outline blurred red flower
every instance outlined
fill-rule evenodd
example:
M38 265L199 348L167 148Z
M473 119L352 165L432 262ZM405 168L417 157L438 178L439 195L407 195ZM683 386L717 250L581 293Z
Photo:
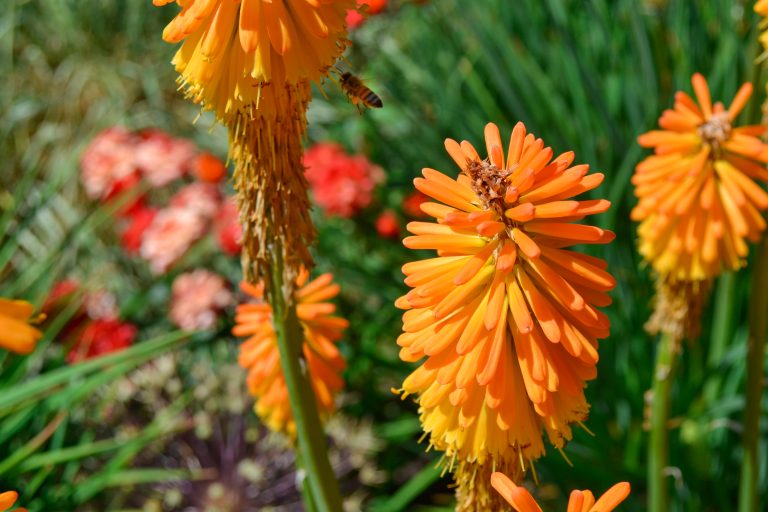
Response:
M411 218L424 218L428 217L421 209L420 207L422 203L427 202L431 200L428 196L419 191L414 191L403 200L402 207L404 213Z
M224 279L219 275L204 269L198 269L180 275L173 281L170 318L174 324L185 330L202 330L214 328L218 319L218 313L224 308L231 304L233 297Z
M202 153L196 159L193 166L195 175L200 181L212 183L219 183L227 176L227 169L225 165L221 160L210 153Z
M80 163L81 173L81 179L87 195L92 199L99 199L103 200L115 195L114 188L119 181L127 178L135 172L136 166L134 155L137 139L134 134L122 127L111 127L97 134L83 152Z
M89 323L81 333L67 357L68 363L74 363L95 357L122 350L132 345L138 329L133 325L114 319L98 319Z
M380 214L375 223L376 229L379 235L385 238L389 238L400 239L400 225L398 220L394 211L390 210L385 210Z
M160 130L150 129L141 133L139 141L135 148L135 164L149 183L156 187L164 186L181 177L190 170L197 153L196 147L192 142L174 137Z
M358 9L351 9L347 11L346 20L348 28L353 29L362 25L368 15L373 15L382 12L387 6L387 0L357 0Z
M239 220L239 213L234 198L231 197L224 201L215 221L214 225L215 237L221 249L226 253L230 255L239 255L241 251L242 231L242 227Z
M372 193L377 183L383 181L383 171L362 155L348 155L341 146L335 143L318 143L305 152L304 163L306 169L306 176L310 184L315 202L329 215L337 215L343 217L350 217L369 205L372 199Z
M144 207L131 215L127 226L121 234L121 243L125 251L131 254L138 252L141 246L143 234L152 223L159 210L149 207Z

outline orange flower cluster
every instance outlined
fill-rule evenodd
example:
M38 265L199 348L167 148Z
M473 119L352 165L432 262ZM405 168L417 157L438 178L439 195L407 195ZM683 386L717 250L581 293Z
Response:
M398 339L401 359L414 362L427 358L403 383L404 395L417 394L422 424L433 446L445 452L448 459L481 464L535 459L544 453L543 431L558 449L571 437L571 423L585 420L589 409L584 394L585 382L596 377L597 339L608 336L609 320L598 308L612 302L607 293L616 285L603 260L567 249L572 245L609 243L614 233L576 221L607 210L611 204L605 200L573 200L575 196L596 188L603 181L603 174L589 174L587 165L572 166L574 154L570 151L553 159L553 151L518 122L511 134L506 159L498 126L490 123L484 128L488 158L482 159L470 143L446 139L445 148L462 171L456 180L434 169L423 169L423 177L414 181L416 188L436 201L422 203L420 208L437 222L410 222L406 228L414 235L403 240L407 248L437 250L437 257L406 264L402 269L412 290L395 302L403 310L403 333Z
M587 490L582 491L574 490L570 495L567 512L611 512L629 496L631 486L626 482L622 482L613 486L601 497L596 501L591 491ZM504 474L497 472L491 476L491 483L494 489L518 512L543 512L529 492L524 488L518 486Z
M768 195L754 180L767 180L768 147L758 138L766 131L764 126L733 126L752 92L751 84L742 85L728 109L721 103L712 103L706 80L699 74L694 74L692 82L697 102L683 92L676 93L674 108L664 112L659 121L660 129L641 135L638 140L643 147L654 148L654 154L639 164L632 179L639 202L632 212L632 219L639 221L640 253L664 279L675 281L703 281L717 276L723 269L734 270L743 265L748 252L746 240L757 241L766 225L760 212L768 208Z
M161 6L175 1L183 9L164 29L163 39L171 44L185 41L173 60L190 97L224 117L243 110L267 110L264 115L275 114L274 106L287 102L284 85L321 79L346 46L345 12L354 5L354 0L288 0L277 2L266 0L153 0L154 5Z
M280 363L280 355L273 323L271 306L263 300L263 286L256 286L243 282L240 288L257 301L239 305L235 317L236 325L231 332L237 336L248 336L241 346L238 364L248 370L247 382L250 393L257 398L256 412L270 429L295 435L295 427L286 385ZM332 274L324 274L307 283L309 273L304 269L298 278L296 291L297 315L304 331L303 353L321 416L327 416L335 410L334 395L343 388L343 379L339 376L345 367L345 361L335 345L349 324L345 319L333 316L336 307L328 301L339 293L340 287L332 282Z
M42 336L42 332L29 324L39 321L40 317L33 317L34 308L29 302L18 300L13 300L0 297L0 348L24 355L31 353Z

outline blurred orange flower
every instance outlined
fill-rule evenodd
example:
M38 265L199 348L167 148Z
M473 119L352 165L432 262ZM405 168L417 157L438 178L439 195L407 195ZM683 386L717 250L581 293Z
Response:
M39 317L33 317L34 307L27 301L7 299L0 297L0 348L19 354L25 355L31 353L42 336L42 332L29 324L38 321Z
M566 249L576 244L604 244L615 238L613 232L575 222L589 215L604 212L611 204L603 199L581 201L570 199L601 184L603 174L588 174L588 165L571 166L575 154L567 152L552 160L553 151L518 123L512 133L506 161L498 128L492 123L484 128L488 159L482 159L470 143L446 139L445 147L462 171L456 180L434 169L423 169L423 177L414 181L417 189L438 201L421 204L421 208L438 222L410 222L406 228L415 235L403 240L407 248L437 250L437 257L404 265L405 281L413 289L395 303L404 310L403 333L398 340L403 361L426 359L403 383L404 395L417 394L423 428L430 434L431 445L446 452L446 457L480 464L537 458L545 452L541 434L546 431L552 444L559 448L572 437L570 423L584 421L589 410L582 388L596 375L597 339L608 336L609 320L597 307L608 305L615 282L602 260Z
M629 496L631 486L626 482L621 482L612 487L596 501L591 491L587 490L582 491L576 490L572 491L568 505L568 512L611 512ZM499 472L494 472L491 477L491 483L494 489L518 512L542 512L539 506L531 495L525 488L518 486L505 475Z
M238 305L235 319L237 325L231 330L235 336L249 336L240 347L239 364L248 371L247 383L250 392L257 400L255 410L267 426L274 431L295 435L295 427L286 385L280 365L280 357L275 330L272 321L272 308L263 298L263 286L255 286L242 281L241 289L257 301ZM332 275L326 273L307 283L309 273L303 269L297 280L297 314L304 331L303 353L321 417L326 417L335 410L334 395L343 388L344 383L340 375L347 364L335 344L342 336L349 323L345 319L333 316L335 306L327 301L338 295L340 287L332 282Z
M724 269L733 270L742 266L748 253L746 240L757 241L766 225L760 213L768 207L768 195L754 180L767 180L768 147L759 138L766 130L760 125L737 127L733 124L753 91L749 83L741 87L727 110L720 102L712 104L709 89L703 75L693 74L692 82L697 102L683 92L676 93L674 108L665 111L659 121L660 129L641 135L638 140L641 146L653 148L655 153L639 164L632 179L639 202L632 212L632 219L639 221L640 253L662 277L680 281L699 281L715 277Z
M18 493L14 491L8 491L0 493L0 512L4 512L10 509L15 503L18 497ZM27 512L27 508L17 508L14 512Z

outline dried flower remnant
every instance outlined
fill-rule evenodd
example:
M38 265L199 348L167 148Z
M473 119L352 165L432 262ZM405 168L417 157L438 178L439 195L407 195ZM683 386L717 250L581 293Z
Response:
M353 216L370 204L373 198L373 189L384 180L384 174L380 167L373 164L363 155L348 155L341 146L335 143L318 143L311 147L304 156L304 164L306 168L306 177L309 182L315 201L327 215L336 215L348 218Z
M14 300L0 297L0 349L6 350L23 355L29 354L34 350L37 343L42 337L42 332L31 325L41 321L41 316L34 316L34 306L28 302L20 300Z
M470 143L446 140L446 149L462 171L456 180L434 169L423 169L424 178L414 180L417 189L436 200L420 207L438 222L410 222L406 228L414 235L403 240L407 248L438 250L437 257L404 265L405 282L413 289L395 303L404 310L403 333L398 340L402 360L415 362L427 358L403 383L403 395L416 394L422 423L433 447L443 451L452 468L458 460L458 496L492 499L486 478L494 467L519 471L526 460L533 461L544 453L543 432L558 449L571 437L571 424L585 420L589 408L582 388L596 375L597 339L608 336L609 320L598 308L610 304L608 293L616 284L602 260L567 249L571 245L608 243L615 237L610 231L574 222L606 210L611 204L605 200L573 200L575 196L597 187L603 181L603 174L588 174L588 165L571 166L575 156L571 151L552 159L554 153L520 123L513 129L505 161L499 129L490 122L484 130L489 157L483 160Z
M575 490L570 494L567 512L613 512L630 494L630 485L626 482L621 482L612 487L596 500L591 491L587 490ZM517 485L502 472L494 472L491 477L491 483L493 487L516 512L543 512L527 489Z
M190 0L177 2L183 9L164 30L163 38L170 43L184 42L173 61L180 76L180 82L190 99L213 111L229 130L230 154L235 164L234 182L243 224L244 270L248 281L255 282L267 276L274 254L279 250L283 263L283 282L293 284L302 265L311 266L312 258L307 248L316 234L310 218L306 184L301 163L302 148L301 142L306 130L306 111L310 97L310 82L322 80L347 45L344 15L354 0L288 0L281 2L258 0ZM155 5L167 5L172 0L154 0ZM285 287L284 294L290 300L291 285Z
M247 385L252 395L257 398L255 409L266 425L274 431L295 435L295 425L288 397L288 392L279 360L280 355L273 323L271 306L263 300L263 287L257 287L244 282L240 288L256 302L242 304L237 308L236 325L231 332L237 336L248 336L241 346L239 364L248 371ZM309 273L304 269L298 279L296 296L298 317L304 332L303 353L307 366L310 381L316 397L321 417L327 417L335 410L334 395L343 388L344 383L340 375L346 364L336 345L349 323L345 319L334 316L335 306L328 301L339 293L339 286L333 283L331 274L324 274L308 282Z
M764 126L735 126L735 121L753 91L749 83L741 87L727 110L722 103L712 103L706 80L698 73L691 78L697 102L683 92L676 93L674 108L665 111L659 120L660 129L639 136L640 146L654 148L654 153L639 164L632 179L639 202L632 212L632 219L640 222L638 232L640 239L639 252L657 273L656 309L647 327L653 332L665 332L677 338L695 338L698 333L699 319L712 279L725 270L735 270L743 265L748 253L747 241L757 241L766 225L760 213L768 207L768 195L754 180L767 180L768 148L759 137L766 131ZM683 316L675 306L681 304L689 311Z
M173 281L170 315L171 321L184 330L204 330L213 328L217 322L221 311L232 303L233 297L224 279L219 275L204 269L198 269L180 275Z

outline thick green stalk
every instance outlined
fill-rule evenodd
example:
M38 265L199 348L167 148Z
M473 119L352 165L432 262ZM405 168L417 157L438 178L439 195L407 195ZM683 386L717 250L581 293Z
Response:
M303 495L314 500L314 504L308 502L306 509L321 512L338 512L342 510L342 504L339 488L327 455L327 446L318 413L315 396L310 383L302 353L303 331L297 316L295 303L287 304L283 292L283 264L280 250L273 250L272 264L270 270L271 287L269 298L273 311L274 324L280 355L280 362L288 391L290 403L296 427L297 440L302 462L307 473L305 484L308 483L309 491Z
M668 464L668 431L671 391L674 373L676 369L679 343L674 337L663 333L657 345L656 361L654 371L651 404L649 461L648 459L649 512L667 512L669 508L668 499L668 489L664 472Z
M742 439L743 454L739 490L739 512L753 512L761 509L757 485L759 469L759 458L758 454L763 380L765 353L766 333L768 329L768 237L764 236L758 248L754 269L750 305L747 362L746 397L744 421L744 433Z
M750 299L748 344L747 351L747 369L744 423L744 433L742 439L742 449L743 453L739 489L739 512L751 512L760 510L760 502L757 485L759 469L759 428L760 424L766 336L768 328L768 249L768 239L764 234L756 255L752 278L752 287ZM763 68L761 60L757 57L761 51L760 44L754 39L754 63L751 79L756 95L752 100L748 114L750 123L759 123L761 116L761 104L758 100L763 89L762 76Z

